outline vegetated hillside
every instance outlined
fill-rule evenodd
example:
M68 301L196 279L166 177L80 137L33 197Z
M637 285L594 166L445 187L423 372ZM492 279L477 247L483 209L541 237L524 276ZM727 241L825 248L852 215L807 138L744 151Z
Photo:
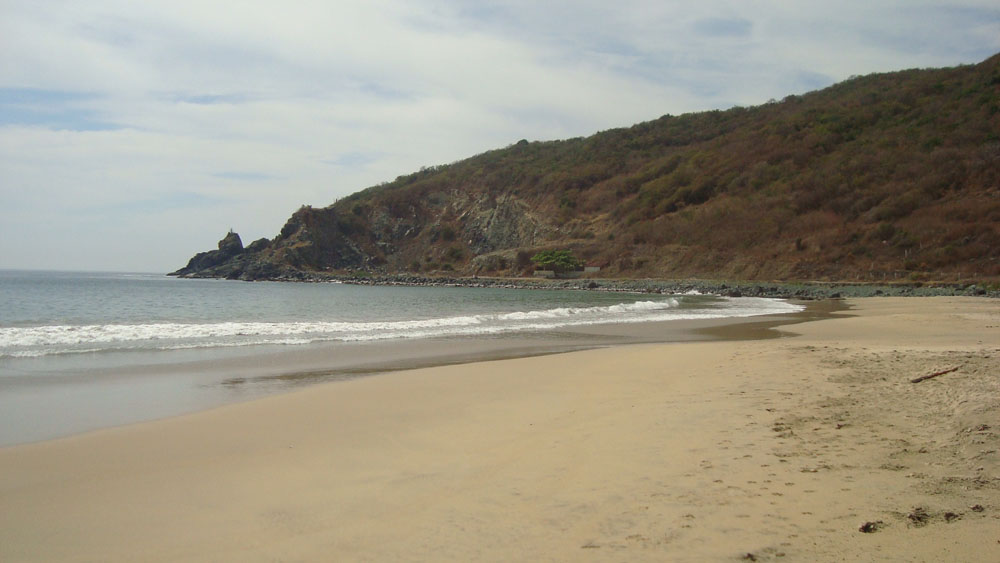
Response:
M295 276L300 273L353 271L519 275L530 272L530 256L542 249L571 248L582 260L602 266L601 276L632 277L797 280L1000 280L1000 58L999 54L979 64L947 69L913 70L856 77L826 89L753 107L671 116L582 138L550 142L524 141L448 165L432 167L352 195L324 208L304 207L295 212L274 240L260 240L245 249L229 240L228 249L201 254L177 274L256 279Z

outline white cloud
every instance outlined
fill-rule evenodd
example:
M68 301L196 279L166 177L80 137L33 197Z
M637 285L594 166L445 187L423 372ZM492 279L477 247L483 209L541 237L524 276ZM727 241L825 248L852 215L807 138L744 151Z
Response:
M526 138L534 140L576 136L674 113L757 103L820 87L853 74L975 62L1000 50L1000 9L991 1L939 2L919 1L816 3L714 1L532 2L516 0L486 4L473 0L232 2L93 0L89 2L6 0L0 30L5 45L0 54L0 267L103 268L167 270L179 267L193 252L209 248L232 226L248 240L275 234L287 216L302 203L319 205L423 166L449 162Z

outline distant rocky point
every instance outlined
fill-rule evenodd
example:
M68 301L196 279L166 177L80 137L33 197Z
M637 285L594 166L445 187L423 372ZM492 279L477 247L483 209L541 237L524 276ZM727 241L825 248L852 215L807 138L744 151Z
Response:
M199 253L190 259L186 266L167 275L184 277L219 278L252 280L273 279L280 276L280 270L263 260L259 260L260 253L271 245L271 241L265 238L258 239L245 248L239 234L231 230L218 243L218 249ZM257 271L259 275L252 274Z

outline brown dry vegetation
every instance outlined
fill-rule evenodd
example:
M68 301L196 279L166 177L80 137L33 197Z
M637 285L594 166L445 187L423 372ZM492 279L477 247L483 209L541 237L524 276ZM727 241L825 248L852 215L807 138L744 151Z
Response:
M517 275L528 265L517 256L551 248L571 248L584 260L604 265L603 274L624 277L693 277L802 280L941 280L1000 279L1000 59L999 54L979 64L948 69L912 70L853 78L829 88L756 107L671 116L586 137L552 142L522 142L448 165L433 167L354 194L324 209L306 207L295 213L263 258L304 270L454 271Z

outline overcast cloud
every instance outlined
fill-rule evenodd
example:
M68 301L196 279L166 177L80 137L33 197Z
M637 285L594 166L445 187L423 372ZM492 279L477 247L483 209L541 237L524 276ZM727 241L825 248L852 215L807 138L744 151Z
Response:
M447 163L524 139L545 140L581 136L670 114L747 105L821 88L855 74L976 63L1000 51L1000 6L993 0L926 2L920 0L819 2L757 1L532 1L412 0L260 1L0 0L0 268L168 271L183 266L193 253L210 248L231 227L246 241L275 235L289 215L302 204L325 206L340 197L428 165Z

